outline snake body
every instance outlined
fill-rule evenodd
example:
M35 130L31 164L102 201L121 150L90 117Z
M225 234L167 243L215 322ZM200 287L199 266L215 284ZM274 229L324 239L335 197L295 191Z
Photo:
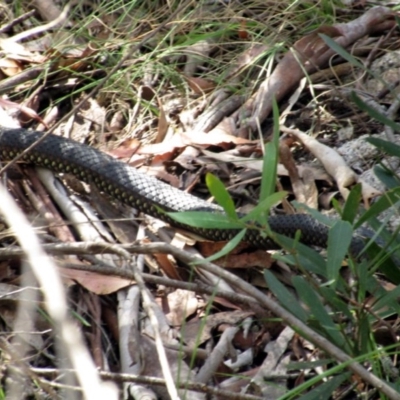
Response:
M179 223L171 219L165 212L208 211L215 213L223 213L223 209L219 207L173 187L141 172L127 165L96 149L69 139L53 135L48 135L42 138L44 134L40 132L29 131L25 129L12 129L0 127L0 155L3 162L13 159L40 139L43 139L35 147L22 157L23 161L30 164L47 168L55 172L71 173L80 179L88 183L94 183L99 189L124 203L137 209L142 212L165 221L174 226L193 232L213 241L224 241L232 239L239 231L235 229L213 229L197 228ZM329 228L308 215L304 214L270 216L268 221L272 231L293 238L297 231L301 231L301 240L304 244L323 247L327 246ZM254 246L263 249L277 247L271 240L263 235L256 229L248 229L244 240ZM355 237L351 246L357 253L362 247L361 239Z

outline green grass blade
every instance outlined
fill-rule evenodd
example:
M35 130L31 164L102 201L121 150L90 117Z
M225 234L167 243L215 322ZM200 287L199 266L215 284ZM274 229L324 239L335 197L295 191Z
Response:
M321 295L334 310L339 312L346 316L351 323L354 323L354 316L350 310L349 305L339 297L335 290L327 286L323 286L319 288Z
M372 137L364 139L382 151L388 154L389 155L394 156L400 158L400 146L392 142L378 138L373 138Z
M332 287L336 287L338 277L342 262L346 255L350 244L352 239L353 231L351 224L346 221L337 220L329 232L328 238L327 257L327 271L328 279L331 283Z
M400 186L400 180L399 178L395 173L385 166L381 164L382 165L376 165L374 168L374 173L381 182L385 185L387 189L392 189Z
M206 173L206 183L209 190L211 194L215 199L220 206L224 209L229 218L233 220L238 219L235 208L235 205L229 193L226 189L225 186L218 177L210 173Z
M284 258L290 261L291 259L291 264L295 265L299 264L305 270L310 272L315 273L327 279L327 274L326 263L325 259L317 252L313 249L291 238L281 235L277 234L273 234L273 239L286 250L290 252L294 252L296 256L285 256ZM278 258L278 255L274 255L274 258Z
M325 335L325 337L329 338L339 347L348 351L346 340L343 336L327 311L320 298L316 293L315 288L309 285L303 277L296 276L291 280L294 286L300 299L307 305L311 313Z
M322 214L317 210L306 205L302 203L300 203L294 200L294 201L290 202L293 204L297 211L302 212L307 211L308 215L309 214L318 221L327 226L333 226L335 220L327 216Z
M326 44L333 50L342 57L355 66L363 70L365 70L365 66L352 55L348 52L333 39L330 37L324 34L320 33L319 35Z
M262 201L275 192L277 168L279 152L279 108L274 98L272 103L274 127L273 125L273 136L272 141L266 144L264 149L263 168L261 184L260 201Z
M178 222L186 225L195 227L199 228L212 229L243 229L243 224L237 221L233 221L228 218L225 214L197 211L190 211L186 212L171 212L166 214L174 220Z
M395 131L400 131L400 125L395 122L389 118L382 114L377 111L362 100L353 92L352 91L351 98L352 100L362 111L366 112L369 116L385 125L389 126L390 127Z
M306 322L308 318L308 314L300 305L298 301L274 275L270 271L266 270L264 272L264 276L269 288L273 294L277 297L281 305L298 318L302 321Z
M238 245L243 239L246 233L246 229L242 229L239 233L224 246L221 250L209 257L204 260L199 260L198 264L201 264L203 261L212 262L228 254L229 253L238 246ZM193 263L193 265L197 265L197 261L196 263Z
M361 184L356 184L352 189L346 201L342 214L342 219L352 224L357 216L359 206L361 198L362 198L362 191L361 193L362 188Z
M276 192L264 199L245 216L240 220L243 222L253 221L257 221L262 213L269 213L270 208L275 205L279 203L282 199L286 197L287 192Z
M261 201L266 198L270 195L274 193L276 184L276 168L278 161L278 155L277 148L274 142L268 142L265 146L264 150L263 169L261 185L261 189L260 198Z
M295 397L299 400L318 400L330 398L330 395L334 393L334 392L340 385L351 377L351 372L346 372L336 376L332 377L322 384L316 387L306 394L300 397Z
M382 311L383 307L388 307L394 309L398 314L400 311L398 301L399 296L400 298L400 285L397 286L397 287L390 291L385 291L385 294L381 296L373 306L372 310L373 309L375 313Z
M372 218L376 217L384 211L389 208L394 206L395 204L399 202L400 198L400 186L387 192L372 205L358 220L355 225L355 228L357 228Z

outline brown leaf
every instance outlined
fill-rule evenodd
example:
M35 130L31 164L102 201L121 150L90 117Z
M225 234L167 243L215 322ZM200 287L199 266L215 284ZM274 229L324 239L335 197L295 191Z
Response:
M88 290L99 295L104 295L113 293L121 289L131 285L135 284L135 282L130 280L114 276L108 276L99 274L92 272L78 270L65 268L61 268L59 269L61 277L68 281L73 283L77 282Z
M11 58L1 58L0 61L0 69L6 76L11 77L16 75L23 71L22 70L22 65L17 61Z
M162 103L158 97L159 111L159 116L158 120L157 133L156 137L154 141L155 143L159 143L163 142L165 138L168 131L169 125Z
M170 152L172 153L188 145L197 145L203 147L214 146L218 146L225 149L227 148L231 148L233 144L240 144L253 143L249 140L240 138L230 135L219 129L214 129L208 133L196 131L188 131L174 134L170 141L156 144L142 146L138 151L139 154L157 154L159 155L165 152Z
M141 146L141 145L140 141L134 138L133 138L126 140L120 145L116 148L107 152L109 154L118 159L123 159L125 158L130 159L138 150Z
M199 77L188 77L183 75L189 86L196 94L202 94L207 93L205 94L212 92L216 87L217 86L215 82Z
M318 208L318 191L316 187L314 178L312 174L312 170L306 169L303 172L303 179L300 178L300 174L294 160L293 155L289 148L285 143L281 143L279 147L279 152L280 160L285 167L288 171L292 186L293 192L295 195L296 199L299 203L303 203L310 207L314 208Z
M176 262L172 262L169 255L165 254L154 254L154 258L156 259L160 266L162 270L168 278L178 280L182 280L182 279L179 274L176 267Z
M247 27L247 20L243 19L241 19L240 24L240 26L238 30L238 35L240 39L244 40L248 40L250 37Z
M169 323L173 326L181 326L187 318L195 313L198 307L199 303L195 292L190 291L182 289L177 289L171 293L167 294L167 303L168 309L165 315Z
M37 113L31 108L0 97L0 106L7 109L16 109L25 116L35 120L39 122L45 126L48 129L47 125Z

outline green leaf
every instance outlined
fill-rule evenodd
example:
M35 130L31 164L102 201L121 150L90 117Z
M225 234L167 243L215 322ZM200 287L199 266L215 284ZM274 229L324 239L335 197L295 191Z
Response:
M333 50L342 57L355 66L363 70L365 70L365 66L360 62L353 56L348 52L333 39L330 37L324 34L320 33L319 35L326 44Z
M286 256L286 258L292 259L292 265L296 265L298 264L305 270L310 272L315 273L325 278L327 277L326 261L320 254L313 249L291 238L275 233L273 236L273 240L280 245L286 250L290 252L295 252L297 256ZM274 255L274 258L278 258L278 256Z
M332 287L336 287L338 277L342 262L346 255L350 244L352 240L353 230L351 224L346 221L337 220L329 232L328 238L327 257L327 272L328 280L331 281Z
M372 218L377 216L390 207L393 207L400 199L400 186L387 192L383 195L363 214L358 220L355 225L355 229L359 227L364 223L368 221Z
M382 151L388 154L389 155L394 156L400 158L400 146L392 142L378 138L373 138L372 137L364 139Z
M395 175L395 173L385 166L383 165L376 165L374 168L374 173L377 177L388 189L392 189L400 186L400 181L399 177Z
M297 370L314 369L320 366L326 366L333 363L335 359L329 359L331 358L325 359L316 359L312 361L300 361L298 362L294 361L287 364L287 370L290 371Z
M320 213L319 211L304 204L296 201L292 201L291 203L293 204L297 211L302 212L307 211L308 215L309 214L315 219L319 222L329 227L333 226L335 220L327 216Z
M298 301L276 277L269 271L265 269L264 276L269 288L273 294L277 297L281 305L298 318L302 321L306 322L308 318L308 314L300 305Z
M264 151L263 168L261 185L260 200L264 199L275 192L276 180L276 171L278 160L278 150L274 142L268 142L265 146Z
M369 279L370 273L363 263L356 263L354 266L355 274L357 277L357 299L358 303L362 304L365 302L367 295L367 286Z
M218 177L210 173L206 173L206 183L209 190L211 194L216 200L219 205L222 206L229 218L233 220L238 219L235 208L235 205L229 193L226 189L225 186Z
M261 185L260 197L260 201L262 201L275 192L276 182L276 177L278 160L279 152L279 109L277 103L274 98L272 102L273 119L274 123L273 136L272 141L266 144L264 150L263 167Z
M398 313L399 311L398 299L400 296L400 285L397 286L397 287L390 291L385 291L385 294L379 298L375 304L373 306L374 313L381 312L384 307L389 307L395 309Z
M299 400L317 400L326 399L328 394L332 394L340 385L351 377L351 372L346 372L331 378L327 380L327 381L311 390L311 391L300 397L295 397Z
M319 288L321 294L327 303L331 305L334 310L340 312L347 317L350 322L354 324L354 316L351 312L348 303L343 301L338 295L332 288L325 286L323 286Z
M393 283L397 285L400 284L400 270L398 264L393 261L389 259L384 262L384 264L380 266L379 271L388 281Z
M360 202L360 201L362 197L362 185L359 183L353 187L346 201L344 208L343 207L342 219L351 223L351 225L354 221L357 215Z
M242 222L254 221L258 220L261 213L265 212L269 213L270 208L275 205L279 203L287 194L287 192L276 192L269 196L263 200L246 215L242 218L241 219Z
M238 246L238 245L243 239L245 235L247 230L243 229L233 238L218 252L207 258L203 260L200 260L191 264L194 265L200 264L204 261L209 262L211 262L220 258L228 254L229 253Z
M367 312L359 312L357 316L357 325L358 329L357 330L358 336L355 342L356 347L357 345L357 352L360 354L365 354L371 351L371 347L370 345L373 334Z
M395 131L400 131L400 125L395 122L377 111L362 100L353 92L352 91L351 97L352 101L363 111L367 112L368 115L374 119L390 127Z
M277 102L275 97L273 97L272 101L273 121L273 142L274 142L277 149L279 149L280 135L280 119L278 102Z
M243 229L243 224L237 221L233 221L229 220L225 214L221 213L217 213L197 211L190 211L186 212L173 212L165 213L174 220L180 223L191 226L199 228L210 229Z
M295 288L300 299L307 305L318 324L324 332L326 337L328 337L339 347L343 349L347 352L349 350L345 339L326 310L324 305L322 304L321 299L316 293L314 288L307 283L303 277L295 276L292 280L293 285Z

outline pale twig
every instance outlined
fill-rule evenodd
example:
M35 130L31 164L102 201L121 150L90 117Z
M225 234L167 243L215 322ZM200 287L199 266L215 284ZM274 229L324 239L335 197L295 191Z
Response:
M202 383L192 382L177 382L177 387L193 391L210 394L222 399L237 400L261 400L262 397L246 394L235 393L231 391L211 387ZM140 375L114 373L101 371L99 373L102 378L107 380L111 380L118 383L127 382L135 382L153 386L165 386L165 379ZM32 368L31 370L40 376L45 376L54 379L66 372L64 370L48 369Z
M20 33L12 37L6 39L2 39L3 42L15 43L33 36L37 35L55 28L62 24L66 20L72 4L68 3L64 8L60 15L55 19L46 24L32 28L26 31Z
M58 341L58 350L66 356L74 368L86 399L96 400L100 398L117 399L116 387L100 382L96 369L84 344L80 333L68 316L68 311L64 288L56 267L42 249L39 241L30 224L3 185L0 185L0 210L9 226L13 231L22 248L34 274L42 289L46 302L46 306L50 316L53 320Z

